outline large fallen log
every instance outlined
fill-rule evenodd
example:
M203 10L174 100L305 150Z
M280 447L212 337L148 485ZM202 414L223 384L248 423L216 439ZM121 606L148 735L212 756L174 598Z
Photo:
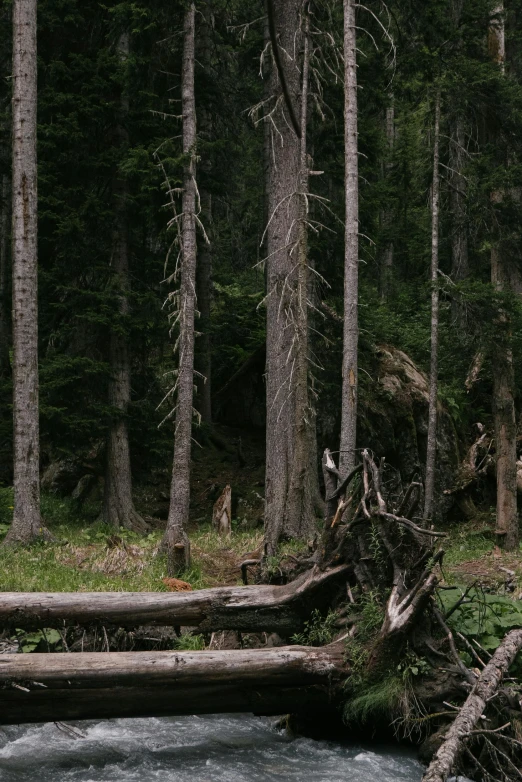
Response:
M228 685L179 688L167 686L162 687L110 688L102 690L33 690L29 696L14 689L1 693L0 725L6 725L75 720L175 716L226 713L251 713L264 716L287 714L328 712L336 711L339 705L339 693L325 684L294 687L236 687Z
M504 676L522 647L522 630L518 629L508 633L480 674L473 688L447 733L444 740L430 764L423 778L423 782L444 782L453 770L466 741L471 737L475 726L484 713L487 703L496 693Z
M43 627L62 627L67 624L91 625L106 624L128 628L143 625L166 625L198 627L202 632L231 629L243 632L275 632L284 635L298 631L313 608L328 604L329 592L323 587L345 576L349 568L346 564L321 572L318 567L285 586L222 587L179 593L114 592L70 593L0 593L0 627L31 629Z
M0 681L1 695L0 724L112 717L221 713L233 711L254 711L258 713L282 713L297 708L335 703L339 693L338 685L347 672L342 645L334 644L327 647L285 647L269 649L191 652L154 652L3 655L0 659Z

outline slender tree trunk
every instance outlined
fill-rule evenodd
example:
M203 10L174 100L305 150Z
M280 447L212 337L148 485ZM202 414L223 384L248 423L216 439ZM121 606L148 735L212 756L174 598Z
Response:
M495 330L498 335L492 351L493 387L493 408L496 450L496 477L497 483L496 532L498 545L509 551L518 550L519 536L516 477L517 473L515 397L515 386L513 360L511 326L507 312L500 310ZM492 59L504 74L505 65L504 6L501 2L495 7L489 28L488 47ZM504 257L503 249L498 239L491 251L491 281L496 290L500 292L510 291L511 287L508 259ZM505 194L501 190L491 193L492 206L503 201Z
M394 248L393 241L389 235L393 222L393 212L388 204L381 214L381 227L384 233L384 240L381 257L380 267L381 285L381 297L383 301L389 301L393 279L393 270ZM387 148L386 152L387 156L383 166L383 174L385 180L389 178L392 165L392 160L395 138L395 117L394 96L392 91L389 96L390 101L386 110L385 125Z
M440 190L439 167L440 113L440 90L436 94L435 114L432 195L432 228L431 251L431 349L428 426L425 489L424 510L424 519L430 519L433 512L433 507L437 442L437 405L438 383L438 346L439 312L438 269L439 241L439 208Z
M311 434L315 434L309 397L308 342L309 329L308 318L309 281L307 228L308 212L308 189L309 181L307 151L308 90L309 74L309 10L307 2L303 9L303 52L301 86L301 102L300 123L301 133L299 155L299 182L300 218L296 251L297 261L297 282L296 301L294 309L296 349L294 353L295 397L294 413L295 417L294 424L296 435L287 507L287 526L285 533L291 537L300 537L302 533L302 519L313 510L312 482L309 475L311 454L316 452L312 449Z
M196 354L196 367L198 374L196 380L199 412L204 423L212 424L211 387L212 362L210 329L211 325L212 279L212 197L208 187L208 180L212 166L208 153L202 161L200 167L201 174L200 195L201 219L209 241L202 237L198 252L197 275L197 298L199 313L197 349ZM201 49L199 59L206 73L210 72L211 58L211 41L208 21L204 20L201 26ZM198 113L198 124L200 137L208 144L212 138L212 117L208 108L202 108Z
M109 352L111 376L109 382L109 404L114 412L109 431L107 448L105 482L102 515L104 522L115 527L122 527L140 532L146 530L146 524L135 509L132 496L132 482L127 417L131 399L131 361L128 336L126 331L130 310L129 296L130 292L127 202L127 185L124 175L118 172L115 177L113 189L116 224L112 258L113 286L118 302L118 309L121 322L117 322L110 335ZM128 135L125 124L129 109L127 82L126 78L120 101L120 116L116 135L122 153L128 144ZM118 43L118 51L122 67L126 69L130 51L130 33L126 31L121 34Z
M496 532L498 545L509 551L518 550L519 538L517 503L517 480L516 421L514 397L515 385L513 359L511 326L506 312L500 311L496 328L497 337L492 352L493 384L493 408L495 432L496 454L497 501L496 510ZM510 289L506 280L502 260L502 250L494 246L491 251L491 277L493 286L500 292Z
M174 577L190 565L190 545L185 529L189 519L191 442L193 408L195 316L196 302L196 225L195 221L196 203L196 121L194 79L195 45L195 5L191 2L185 13L182 76L183 150L185 158L183 177L182 217L181 239L182 245L179 299L179 367L177 381L177 400L175 424L175 439L169 515L164 540L168 563L168 574Z
M272 113L268 167L267 284L267 436L265 539L269 554L275 553L279 540L288 537L306 539L314 529L313 485L317 478L317 466L312 462L314 451L310 446L313 411L308 394L308 275L305 215L303 211L308 178L306 151L306 127L298 127L306 118L307 78L307 56L300 58L307 36L302 33L307 20L300 0L285 0L279 3L268 2L274 63L268 85L268 94L277 101Z
M452 221L451 235L452 279L457 283L469 277L468 241L466 205L466 198L467 182L462 173L464 165L464 128L462 115L458 112L451 122L450 129L449 159L450 165L450 201ZM460 303L454 299L452 303L452 318L461 329L464 325L465 313Z
M345 155L345 252L344 275L344 318L342 384L342 411L339 468L342 475L348 474L355 466L355 456L357 420L358 355L358 135L355 0L344 0L344 133Z
M40 514L39 447L38 318L37 279L37 175L36 142L37 82L36 36L36 0L13 0L13 93L12 112L13 124L12 141L13 147L12 186L13 334L14 359L13 364L14 473L14 512L13 521L5 543L29 542L43 534Z
M9 222L9 179L7 174L3 174L0 181L0 378L10 374L9 343L9 310L7 300L7 276L8 254Z
M467 202L467 181L463 174L465 155L465 131L464 114L460 105L460 95L453 98L452 115L450 123L449 163L450 170L449 175L451 226L451 275L453 280L458 283L466 279L469 275ZM465 308L458 299L452 299L452 319L459 330L466 330L466 315ZM461 22L464 0L451 0L451 17L456 30ZM456 54L461 55L464 43L463 39L459 38L455 44Z

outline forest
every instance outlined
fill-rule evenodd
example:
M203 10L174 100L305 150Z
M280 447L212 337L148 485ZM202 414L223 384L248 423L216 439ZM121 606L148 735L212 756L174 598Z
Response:
M224 712L288 713L306 733L316 707L333 730L366 730L419 745L427 782L444 781L451 773L491 782L522 779L522 570L520 527L522 492L522 148L522 3L517 0L342 0L0 0L0 652L32 652L0 659L0 726L36 721ZM151 686L149 711L127 690L118 707L99 706L106 675L114 688ZM165 658L148 681L143 654L173 654L187 654L183 671L169 677L174 658ZM38 691L31 712L19 700L36 682L61 692L59 714L50 695ZM72 665L82 694L77 703L67 688ZM98 671L98 651L116 655Z

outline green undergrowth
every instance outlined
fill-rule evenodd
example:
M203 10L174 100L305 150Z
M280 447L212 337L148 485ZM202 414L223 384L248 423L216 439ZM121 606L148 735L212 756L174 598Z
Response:
M293 643L301 645L322 646L332 642L337 631L336 622L338 617L336 611L329 611L324 617L318 609L314 609L309 620L304 623L304 627L302 632L294 635L291 639Z
M461 635L468 641L467 650L461 652L462 660L469 666L476 666L480 659L487 662L488 657L499 645L507 633L513 629L522 628L522 600L517 600L507 596L486 592L479 587L456 587L438 591L437 596L440 606L447 617L447 623L460 640ZM517 675L522 675L522 655L518 655L513 671Z
M12 489L0 488L0 591L167 591L162 579L167 576L165 557L157 553L163 532L158 528L143 536L124 530L114 530L98 520L99 506L83 506L80 510L74 501L44 494L41 501L42 516L54 539L51 543L39 541L28 547L2 547L1 543L11 524L13 508ZM197 589L225 584L232 585L241 583L240 563L244 558L261 553L263 535L260 530L249 531L236 528L230 538L223 538L207 525L190 531L192 567L180 577ZM277 561L300 553L305 547L300 544L285 543L281 548Z
M417 716L417 706L413 693L413 681L431 671L428 662L409 647L401 650L400 655L396 660L393 656L376 666L371 664L371 657L384 617L384 598L375 590L362 596L353 609L357 617L358 634L345 640L346 656L350 666L350 675L345 683L345 703L342 716L347 724L360 725L384 722L389 725L393 720L402 726L403 733L411 732L411 726Z

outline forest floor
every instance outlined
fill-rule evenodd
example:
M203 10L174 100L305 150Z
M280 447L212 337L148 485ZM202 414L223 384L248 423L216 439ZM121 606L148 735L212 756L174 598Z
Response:
M165 591L166 563L157 553L168 513L170 472L166 468L150 482L136 489L136 506L150 524L151 530L144 538L122 529L116 534L98 521L100 496L81 506L72 500L47 493L42 496L42 516L56 539L54 543L44 543L22 550L0 550L0 591ZM203 431L202 448L194 448L190 533L192 552L192 569L184 576L194 589L241 583L240 565L243 560L259 554L262 546L264 498L264 436L260 430L247 432L219 425L209 433ZM449 538L443 542L446 553L441 573L443 585L469 585L474 583L486 590L522 599L522 554L505 554L495 547L491 514L482 512L473 522L454 522L445 529ZM211 528L212 506L228 483L232 488L232 535L230 539L220 538ZM0 488L0 543L7 530L12 508L12 490ZM280 555L299 553L307 544L284 544Z
M92 508L80 513L74 502L44 494L42 501L43 515L56 540L52 543L40 543L28 549L4 550L0 547L0 591L167 591L162 579L166 576L165 560L156 554L162 535L161 522L145 537L123 530L116 534L96 520ZM445 542L446 555L442 569L443 585L465 585L475 583L487 590L522 599L522 554L506 554L495 547L488 520L484 520L453 525L447 528L448 538ZM259 553L262 542L262 528L255 525L253 529L247 515L255 517L259 510L257 499L255 504L243 503L244 517L234 518L232 538L221 538L211 529L207 504L201 502L199 509L206 514L196 519L190 533L193 559L192 568L184 577L194 589L241 583L240 563L251 555ZM305 544L284 544L280 555L296 553L306 548ZM8 526L0 523L0 541ZM5 502L9 502L8 490L1 490ZM209 479L201 478L202 486L206 487ZM244 496L248 497L248 489L245 483Z

